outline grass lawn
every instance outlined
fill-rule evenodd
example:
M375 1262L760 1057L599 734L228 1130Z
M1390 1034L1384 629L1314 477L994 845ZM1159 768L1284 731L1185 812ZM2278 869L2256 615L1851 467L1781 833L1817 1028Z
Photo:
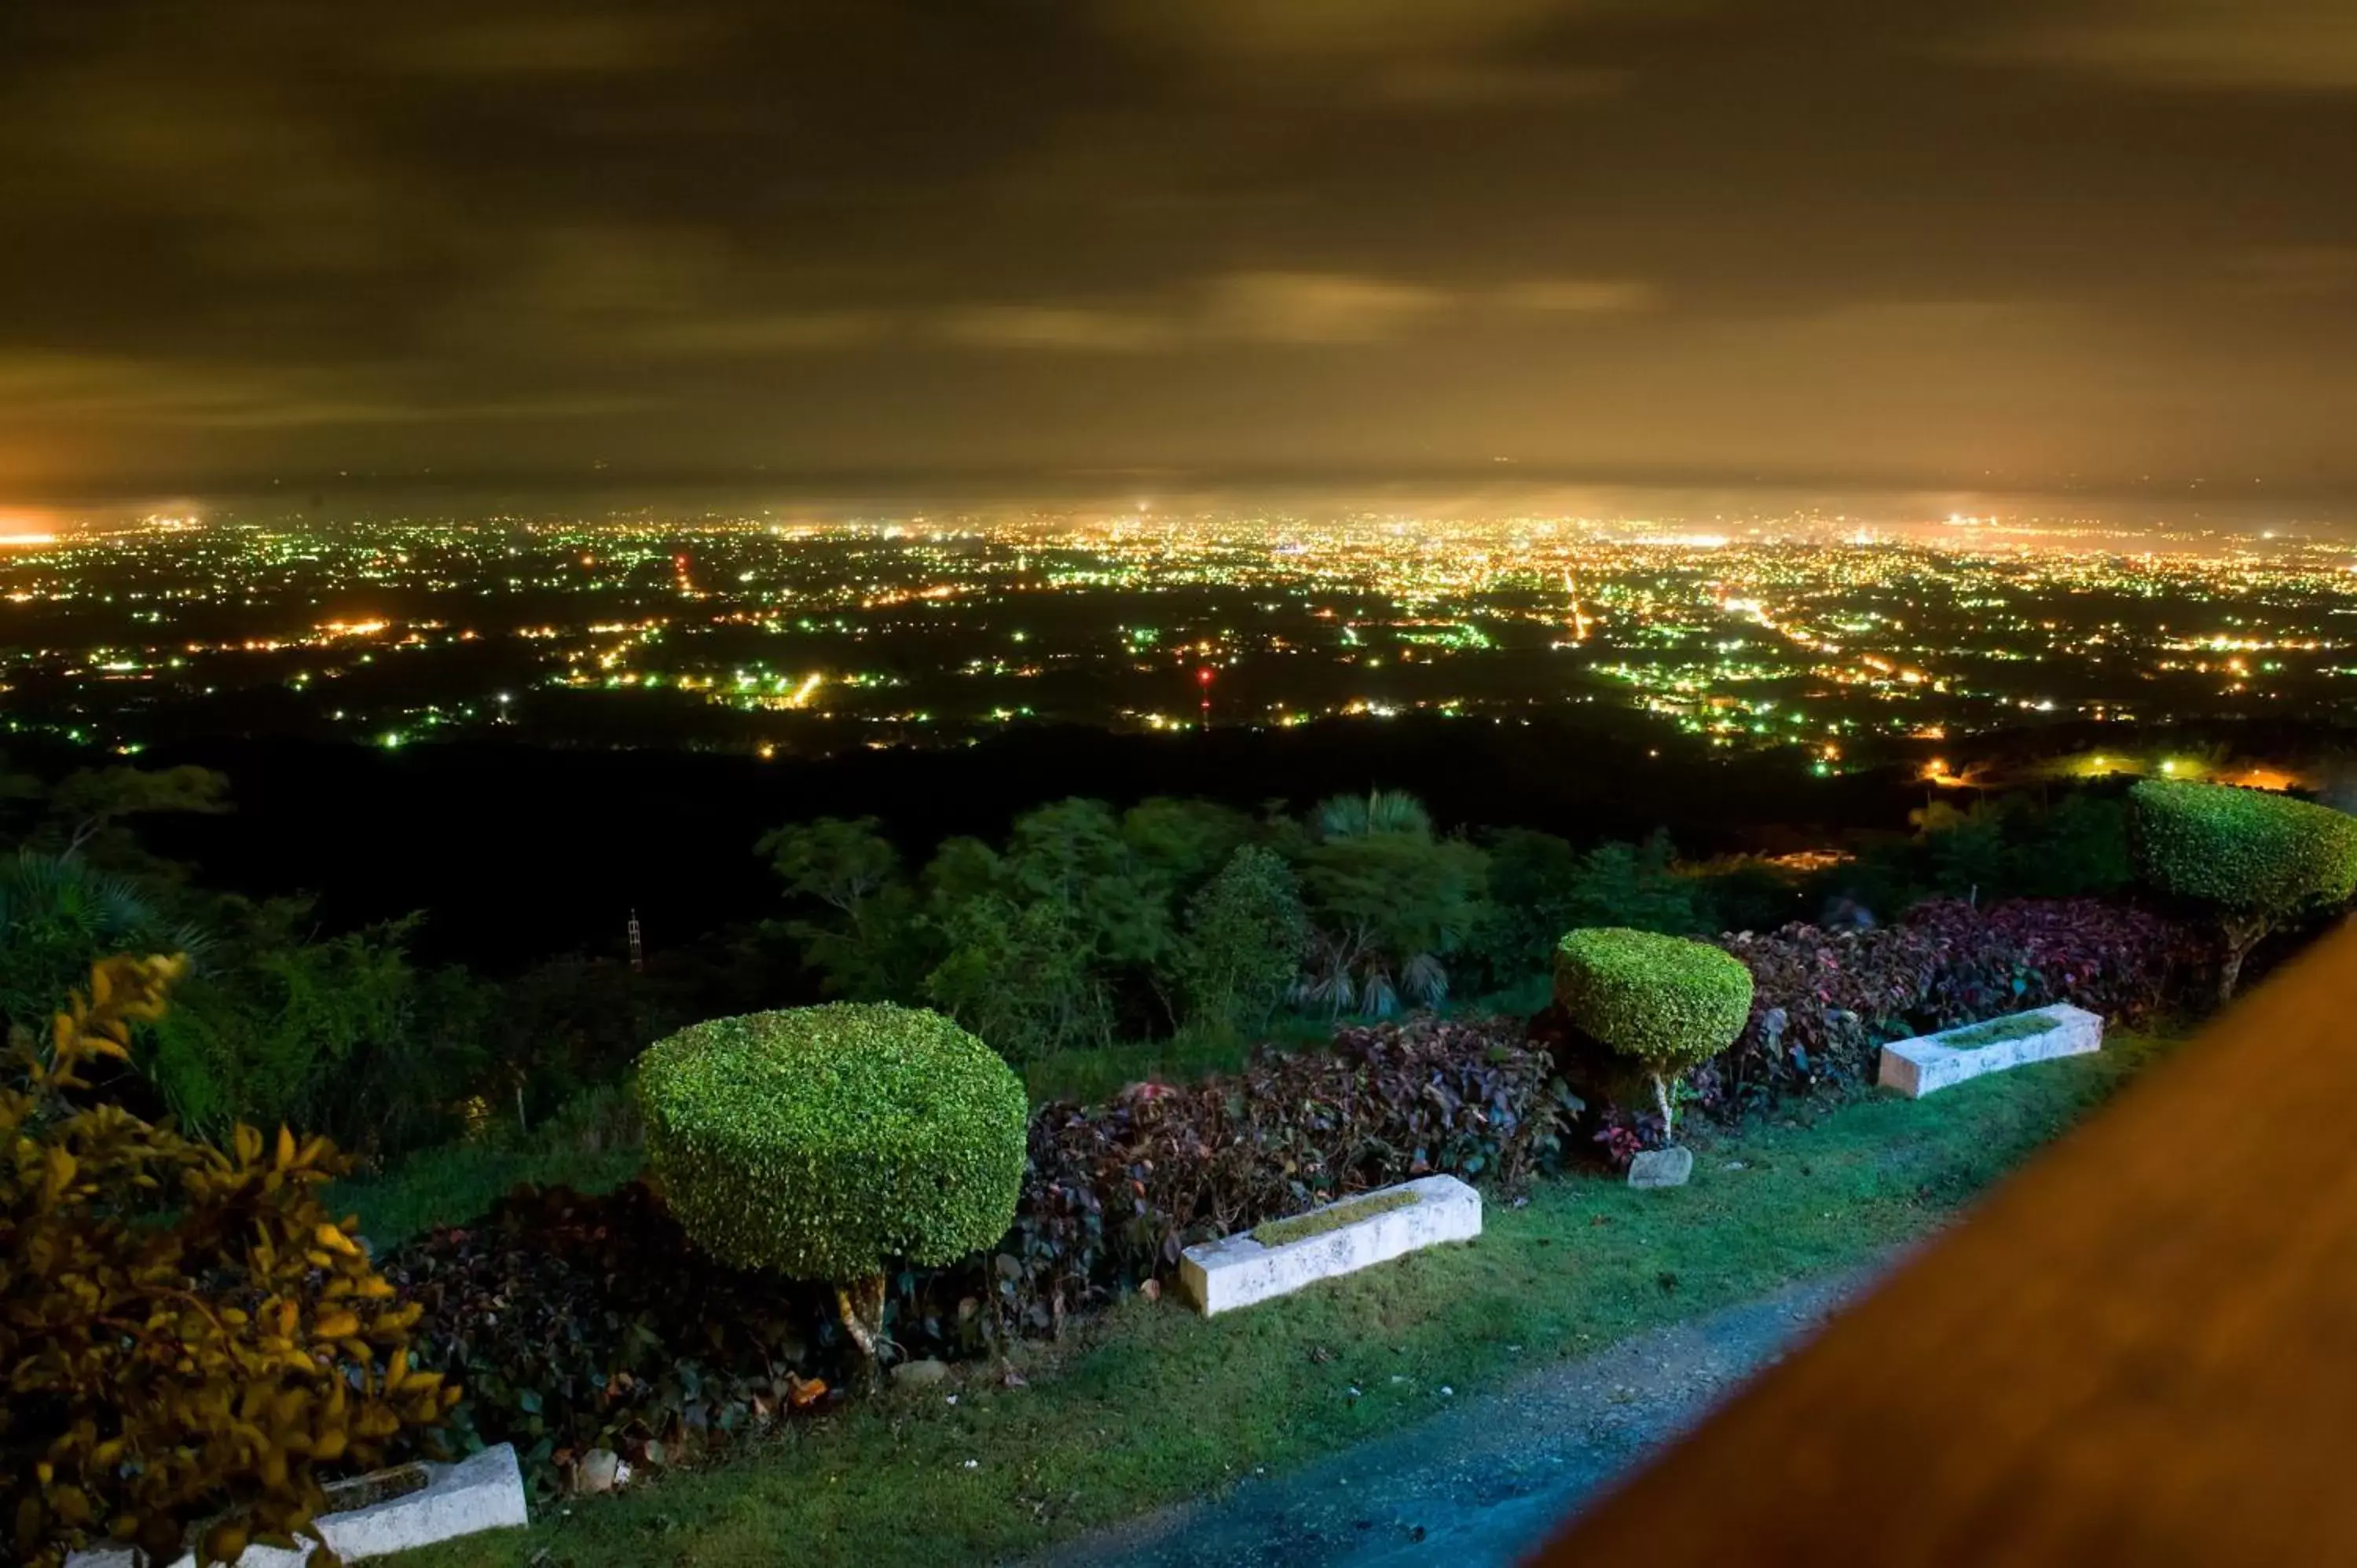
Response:
M1541 1183L1524 1208L1491 1207L1483 1236L1207 1323L1168 1302L1132 1301L1054 1346L1027 1347L1017 1361L1030 1386L1005 1390L982 1365L955 1369L946 1384L852 1405L704 1470L674 1473L614 1496L541 1508L531 1529L467 1539L399 1558L404 1568L595 1568L630 1564L946 1563L1017 1556L1092 1526L1218 1488L1257 1466L1284 1466L1399 1428L1440 1407L1444 1384L1464 1395L1674 1319L1695 1316L1926 1234L2165 1047L2121 1034L2099 1055L2048 1062L1967 1082L1921 1102L1877 1097L1727 1140L1693 1129L1697 1169L1689 1188L1640 1193L1600 1176Z
M638 1150L457 1144L422 1150L404 1158L385 1176L340 1181L328 1189L324 1200L334 1214L359 1213L361 1233L380 1254L433 1226L464 1223L486 1213L497 1200L521 1184L565 1185L590 1194L610 1190L638 1175L645 1162Z

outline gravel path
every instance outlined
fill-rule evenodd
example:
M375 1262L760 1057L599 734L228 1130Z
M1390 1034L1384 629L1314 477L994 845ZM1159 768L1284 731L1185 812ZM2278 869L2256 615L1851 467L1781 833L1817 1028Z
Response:
M1695 1321L1647 1333L1498 1392L1467 1400L1446 1414L1276 1478L1249 1478L1218 1498L1178 1505L1084 1538L1039 1561L1034 1568L1244 1568L1263 1564L1288 1568L1505 1568L1536 1547L1563 1519L1632 1464L1695 1423L1734 1387L1802 1340L1879 1272L1869 1268L1813 1279Z

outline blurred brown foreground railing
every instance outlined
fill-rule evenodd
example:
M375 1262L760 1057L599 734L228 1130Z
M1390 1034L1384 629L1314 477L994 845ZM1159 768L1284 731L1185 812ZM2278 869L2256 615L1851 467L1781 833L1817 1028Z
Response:
M1996 1194L1985 1208L1554 1541L1538 1560L1547 1564L1807 1568L2097 1568L2101 1565L2357 1564L2357 923L2344 925Z

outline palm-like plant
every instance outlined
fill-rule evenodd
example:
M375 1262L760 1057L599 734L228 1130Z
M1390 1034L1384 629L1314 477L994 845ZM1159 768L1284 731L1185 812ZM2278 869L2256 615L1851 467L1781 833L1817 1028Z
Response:
M1361 838L1382 833L1404 833L1429 837L1432 827L1429 812L1420 800L1407 791L1374 789L1362 797L1355 794L1333 796L1319 805L1317 814L1318 835L1325 840Z
M1288 1003L1302 1011L1322 1011L1331 1019L1351 1012L1380 1018L1393 1015L1405 1005L1433 1007L1446 1001L1450 988L1445 966L1434 952L1420 950L1398 961L1382 946L1377 934L1362 923L1340 931L1316 933L1312 940L1305 965L1287 990Z
M0 1017L26 1023L52 1014L96 961L111 953L187 950L196 942L196 932L173 929L128 879L94 869L74 854L48 854L23 849L12 858L0 859Z
M1319 932L1290 994L1295 1005L1337 1016L1348 1011L1385 1017L1405 1005L1432 1006L1447 999L1449 984L1443 957L1460 946L1474 917L1487 869L1480 851L1461 840L1436 836L1429 812L1416 798L1404 791L1375 789L1364 795L1336 796L1320 804L1314 816L1318 841L1306 854L1302 881Z

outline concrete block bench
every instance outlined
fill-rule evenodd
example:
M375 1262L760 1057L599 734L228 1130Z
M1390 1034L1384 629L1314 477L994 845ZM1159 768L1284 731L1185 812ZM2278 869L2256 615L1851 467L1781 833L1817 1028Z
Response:
M1475 1189L1452 1176L1435 1176L1362 1194L1295 1218L1187 1249L1179 1263L1181 1290L1205 1316L1287 1294L1320 1280L1337 1277L1434 1245L1477 1237L1481 1230L1481 1200Z
M1914 1099L1976 1077L2036 1061L2097 1051L2101 1047L2105 1020L2100 1015L2074 1006L2061 1004L1886 1045L1881 1051L1878 1083ZM2007 1036L1975 1044L1975 1031L2005 1031ZM2023 1026L2045 1020L2047 1027L2013 1034L2017 1019Z
M346 1562L385 1555L487 1530L526 1525L528 1509L513 1445L502 1444L453 1464L424 1463L328 1486L328 1509L316 1520L330 1546ZM253 1544L241 1555L236 1568L299 1568L310 1555L308 1543L295 1551ZM131 1551L109 1549L72 1553L66 1568L133 1568ZM397 1487L397 1494L338 1511L339 1498L356 1499ZM194 1568L194 1553L181 1556L171 1568Z

